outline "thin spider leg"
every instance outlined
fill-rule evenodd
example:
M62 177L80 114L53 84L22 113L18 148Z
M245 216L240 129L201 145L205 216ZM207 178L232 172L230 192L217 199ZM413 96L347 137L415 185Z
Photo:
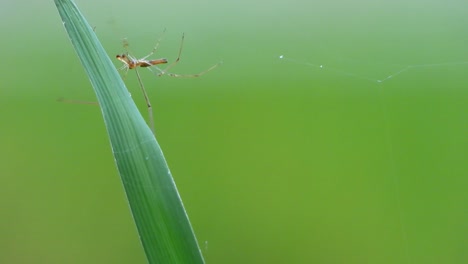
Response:
M162 70L163 69L161 69L157 66L155 65L150 66L152 67L146 67L146 69L147 69L152 73L159 76L159 74L157 74L151 69L154 68L160 72L161 74Z
M178 55L175 61L168 65L158 76L160 76L166 74L169 69L173 67L180 61L180 57L182 52L184 39L184 35L183 33Z
M158 48L161 41L164 36L166 29L164 29L164 30L161 34L157 41L155 47L154 45L153 49L149 54L139 60L145 60L149 57L155 53Z
M157 43L157 44L149 54L139 60L145 60L149 57L153 55L156 51L159 45L159 43Z
M125 80L128 73L129 68L127 64L124 64L123 66L118 69L120 70L124 70L125 68L125 73L123 74L122 79Z
M79 104L96 105L100 105L97 102L85 101L78 100L68 99L61 97L56 100L59 102L73 104Z
M135 59L134 57L129 54L129 44L127 39L125 38L121 40L124 48L126 52L125 54L130 61L134 61ZM129 68L130 70L130 65L128 64L128 60L118 69L120 70L124 70L125 68L125 72L123 75L122 79L125 79L128 73Z
M124 63L120 68L117 69L120 71L121 71L125 69L128 71L129 67L128 64Z
M138 61L138 59L130 54L128 52L126 55L129 59L129 60L134 62Z
M124 80L128 74L129 68L130 67L126 67L125 75L124 76Z
M181 74L169 73L165 72L165 74L171 77L182 78L190 78L199 77L218 67L218 66L222 64L222 62L220 62L203 71L199 73L195 74Z
M147 106L148 111L148 115L149 121L148 119L150 129L151 129L154 135L155 132L154 125L154 121L152 107L149 97L144 87L143 83L139 74L138 70L135 67L135 70L140 87L144 96L145 101Z
M129 43L127 38L123 38L125 39L122 39L122 43L124 48L126 52L126 56L127 54L127 57L130 52L129 47Z

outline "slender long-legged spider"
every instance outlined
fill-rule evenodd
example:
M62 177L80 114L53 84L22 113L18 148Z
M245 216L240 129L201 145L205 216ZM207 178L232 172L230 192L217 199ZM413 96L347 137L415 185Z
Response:
M127 74L128 70L134 69L136 73L137 77L147 105L149 116L149 125L154 134L154 123L151 103L145 89L138 72L137 67L146 68L153 72L151 69L153 68L158 70L157 76L167 75L173 77L185 78L189 78L198 77L212 70L221 64L218 63L203 71L199 73L195 74L181 74L169 73L168 70L175 66L179 62L183 46L184 36L183 34L177 58L170 64L164 69L160 69L157 65L163 64L167 64L168 60L164 58L156 59L146 59L155 53L160 43L161 37L158 40L155 46L151 52L144 57L139 59L129 54L128 43L126 39L123 40L123 45L126 51L124 54L115 55L117 56L115 57L123 63L121 70L126 70L125 75Z

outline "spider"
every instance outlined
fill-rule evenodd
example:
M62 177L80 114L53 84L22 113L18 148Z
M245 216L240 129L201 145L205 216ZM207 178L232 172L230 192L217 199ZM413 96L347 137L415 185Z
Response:
M155 53L159 45L160 41L162 37L159 38L155 46L151 52L144 57L139 59L129 54L128 46L130 46L125 38L123 41L123 45L126 51L124 54L120 54L116 55L116 59L117 59L123 63L122 67L118 70L126 70L124 78L130 69L134 69L136 73L148 110L150 127L154 134L154 123L152 110L152 106L142 81L138 72L138 67L146 68L153 72L151 69L154 68L158 70L157 76L167 75L172 77L185 78L190 78L197 77L201 76L219 66L221 62L216 64L205 70L199 73L195 74L189 74L183 75L181 74L169 73L168 70L175 66L179 62L182 51L184 39L184 34L183 34L177 58L170 64L164 69L160 69L157 65L163 64L167 64L168 60L164 58L156 59L147 59Z

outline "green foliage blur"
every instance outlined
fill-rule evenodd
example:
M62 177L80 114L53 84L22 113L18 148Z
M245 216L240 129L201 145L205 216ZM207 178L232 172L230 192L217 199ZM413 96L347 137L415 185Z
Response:
M172 71L179 74L198 73L223 60L222 66L199 78L155 77L150 71L140 71L153 105L157 135L175 179L207 263L468 263L466 241L468 226L467 203L468 106L468 59L465 3L403 1L374 2L250 1L93 1L77 0L78 6L91 24L111 57L123 52L122 39L126 37L135 56L142 57L150 52L160 34L167 29L155 56L176 59L182 34L186 35L181 61ZM99 108L91 105L56 102L58 98L87 101L96 101L92 89L65 33L53 1L1 1L0 10L3 61L0 65L0 263L146 263L114 163ZM129 71L125 81L143 114L147 111L134 73ZM376 82L394 74L383 82Z

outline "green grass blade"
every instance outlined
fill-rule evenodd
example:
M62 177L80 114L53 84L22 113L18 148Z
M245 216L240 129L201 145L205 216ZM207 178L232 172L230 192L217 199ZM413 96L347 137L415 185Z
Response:
M69 0L55 0L56 5L70 39L93 86L102 112L116 162L136 225L149 263L204 263L199 247L168 167L161 150L153 134L142 117L114 66L91 28L73 2Z

